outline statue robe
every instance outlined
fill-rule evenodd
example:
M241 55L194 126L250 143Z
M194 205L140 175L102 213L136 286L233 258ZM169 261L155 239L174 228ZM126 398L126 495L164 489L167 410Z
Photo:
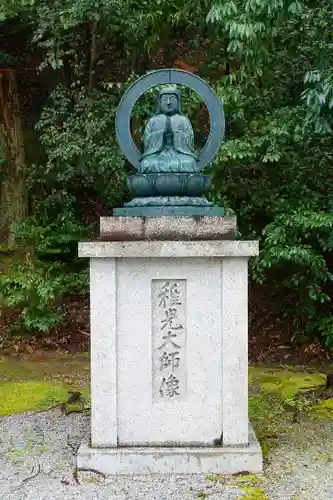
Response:
M144 152L141 158L141 173L164 172L193 172L197 171L197 156L194 150L194 135L191 123L189 119L182 115L176 114L169 117L163 114L160 114L149 119L143 135ZM166 135L168 131L171 135L171 143L167 144Z

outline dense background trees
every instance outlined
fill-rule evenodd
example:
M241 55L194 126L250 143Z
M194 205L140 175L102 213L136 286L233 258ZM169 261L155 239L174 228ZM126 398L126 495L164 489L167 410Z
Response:
M28 330L47 332L66 319L63 306L65 296L86 294L87 278L85 264L76 260L76 241L94 233L98 217L128 199L124 179L129 167L121 157L115 140L114 119L117 104L124 90L137 76L151 69L174 66L190 69L209 81L223 100L227 119L227 137L211 170L214 179L213 200L236 211L242 238L260 238L261 256L251 264L252 278L259 282L266 281L281 310L293 319L293 340L318 336L329 346L333 346L333 323L330 303L333 273L332 199L333 47L331 32L333 1L287 0L172 0L7 0L0 6L0 196L2 267L0 289L4 314L15 314L14 327L21 332ZM187 109L197 127L198 135L204 137L208 125L206 115L199 100L186 99ZM137 133L152 101L149 95L136 106L133 133Z

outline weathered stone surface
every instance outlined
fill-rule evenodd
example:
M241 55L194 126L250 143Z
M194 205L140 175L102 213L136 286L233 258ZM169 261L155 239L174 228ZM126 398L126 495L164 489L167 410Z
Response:
M258 242L204 240L200 241L171 241L93 242L80 244L80 256L90 257L92 423L91 428L91 446L102 450L80 451L79 465L121 475L126 470L134 473L169 472L169 463L172 471L182 473L209 472L225 473L246 470L256 472L261 470L261 454L258 445L252 455L248 432L248 266L248 256L258 254ZM162 447L177 447L177 451L161 453ZM222 438L223 447L212 448Z
M90 262L91 276L90 293L92 309L91 314L92 447L135 446L211 446L223 433L223 445L242 445L248 442L247 367L247 331L248 327L247 294L248 279L247 256L241 256L238 248L237 257L223 257L211 259L207 257L192 258L188 251L180 258L92 258ZM207 243L230 244L237 248L241 242L209 242ZM186 247L189 242L176 242ZM132 242L134 246L148 242ZM190 242L196 246L206 242ZM125 245L118 241L110 245ZM175 242L165 242L170 246Z
M119 475L130 474L136 475L147 474L234 474L246 471L253 474L262 472L262 455L260 446L251 427L249 431L249 445L238 447L188 447L166 448L162 447L101 449L90 447L87 442L81 445L78 452L77 463L78 468L96 470L102 473Z
M221 264L217 259L208 264L207 260L186 258L180 259L127 259L116 259L116 277L117 289L115 298L117 310L116 316L117 343L117 426L118 446L213 446L214 440L220 437L222 430L222 320L220 306L222 298L221 289L222 285ZM156 366L157 360L162 361L163 353L172 354L180 358L180 367L171 371L172 365L165 370ZM177 285L180 295L175 294L174 300L162 300L162 287L169 280L172 286ZM103 381L99 377L95 382L101 387ZM99 262L106 262L110 259L92 259ZM108 413L100 408L101 416ZM242 397L246 400L247 394L245 390ZM163 396L159 397L159 390L163 391ZM162 384L164 377L167 383ZM101 289L94 292L101 293Z
M107 241L120 241L143 240L145 233L145 224L146 218L142 217L100 217L100 239Z
M79 242L79 257L106 258L104 257L116 258L165 257L169 258L192 257L215 257L219 258L226 257L248 257L258 255L259 251L259 245L257 241L228 241L203 240L199 241L115 241Z
M232 240L236 238L237 224L237 217L132 217L100 217L100 231L101 239L105 241L157 240Z

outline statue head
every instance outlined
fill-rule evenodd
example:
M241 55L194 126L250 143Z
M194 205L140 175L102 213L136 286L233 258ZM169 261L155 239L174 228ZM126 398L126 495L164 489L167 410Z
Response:
M180 94L179 90L175 87L163 87L159 93L158 112L167 115L173 115L180 112Z

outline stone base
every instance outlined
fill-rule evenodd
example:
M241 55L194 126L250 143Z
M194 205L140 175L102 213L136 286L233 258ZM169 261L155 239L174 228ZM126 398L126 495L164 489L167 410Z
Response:
M152 217L100 217L100 240L107 241L137 241L144 240L148 241L153 240L177 241L212 240L233 240L236 238L237 226L237 218L233 216L231 217L160 217L156 218Z
M262 451L251 426L249 436L249 446L183 447L158 447L92 448L86 443L81 444L77 458L77 467L84 470L93 469L105 474L116 475L170 474L234 474L246 471L250 473L262 473Z
M258 254L258 242L227 240L158 240L83 242L79 244L79 257L90 257L91 351L91 447L99 449L95 453L109 456L114 471L124 462L132 463L137 455L160 457L163 447L173 463L180 454L183 463L193 455L200 464L215 454L217 463L220 456L237 454L251 451L243 446L249 442L248 401L248 257ZM174 369L167 359L167 369L164 359L170 352L175 354ZM223 447L212 448L223 433ZM200 465L197 470L209 469L209 465ZM198 235L199 227L189 226ZM154 469L159 470L163 467L159 462ZM161 289L166 290L165 301ZM208 225L207 231L215 227ZM224 451L225 446L233 447Z
M113 210L113 216L121 216L144 217L178 216L176 217L187 216L207 216L212 217L225 215L225 210L223 207L209 206L145 206L129 207L117 208Z

